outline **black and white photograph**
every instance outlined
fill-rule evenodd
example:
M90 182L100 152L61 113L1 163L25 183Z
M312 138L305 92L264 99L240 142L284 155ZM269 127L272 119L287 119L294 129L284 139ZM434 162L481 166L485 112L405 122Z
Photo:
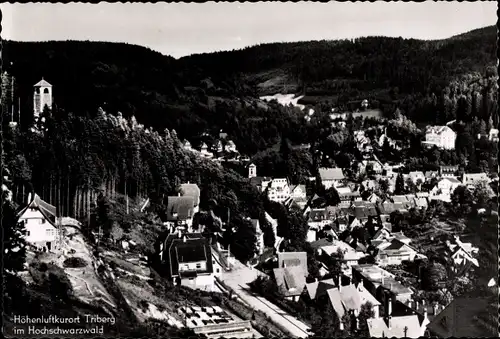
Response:
M360 338L499 338L498 115L497 1L349 2L209 2L197 3L1 3L1 136L3 303L3 336L9 338Z

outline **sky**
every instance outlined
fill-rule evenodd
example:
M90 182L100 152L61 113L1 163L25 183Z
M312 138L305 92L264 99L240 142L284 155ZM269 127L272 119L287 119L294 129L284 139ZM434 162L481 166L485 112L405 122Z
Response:
M1 4L2 14L2 39L22 41L79 40L123 42L145 46L176 58L191 54L236 49L261 43L318 40L348 39L363 36L386 36L422 39L441 39L497 23L497 2L433 2L415 3L378 1L374 3L364 2L335 2L323 3L303 2L293 3L271 2L249 3L167 3L145 4L140 3L58 4Z

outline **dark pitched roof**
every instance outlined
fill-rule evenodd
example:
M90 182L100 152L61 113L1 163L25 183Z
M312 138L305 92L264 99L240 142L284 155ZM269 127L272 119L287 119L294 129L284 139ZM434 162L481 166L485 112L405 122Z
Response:
M196 273L212 273L213 269L211 247L208 240L201 233L186 233L181 235L181 238L176 232L168 235L162 241L164 245L163 263L167 266L167 270L166 270L170 277L174 277L178 275L179 271L179 263L185 263L202 261L206 262L206 270L197 270Z
M34 198L31 201L27 206L23 208L17 213L18 217L21 217L28 208L33 208L38 209L45 218L50 223L55 227L55 223L57 215L57 210L55 206L51 205L43 200L36 194L34 194Z
M492 333L485 327L481 326L479 321L477 321L478 316L488 307L488 303L487 299L477 298L470 299L468 298L456 298L429 323L427 327L431 332L440 337L465 337L476 338L497 336L496 325L493 326L496 333Z
M261 186L263 181L267 181L271 179L267 177L263 177L257 176L255 177L250 178L250 181L251 185L256 186Z
M306 278L307 272L300 266L291 266L293 267L278 268L272 269L276 280L277 285L284 288L284 294L287 296L292 296L301 295L306 285Z
M310 243L311 249L312 247L315 251L316 250L324 246L327 246L332 245L332 242L326 239L327 238L323 238L316 241Z
M327 290L331 289L336 287L336 285L332 278L324 280L318 281L317 281L307 284L306 287L310 298L313 300L327 294Z
M167 220L170 221L184 220L192 218L194 214L194 201L193 197L189 196L169 196L167 204ZM176 218L175 213L178 213Z

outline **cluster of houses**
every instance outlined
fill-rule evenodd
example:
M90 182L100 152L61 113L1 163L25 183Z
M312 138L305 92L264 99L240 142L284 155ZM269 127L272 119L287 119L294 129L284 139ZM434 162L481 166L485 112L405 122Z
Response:
M204 158L219 162L224 161L240 162L239 161L245 162L250 160L248 157L241 155L237 148L236 144L228 138L226 133L220 132L218 138L214 141L210 147L204 141L199 145L198 149L193 148L191 144L187 139L182 142L182 146L184 150L189 151L195 153L201 157Z
M318 208L311 207L318 196L308 196L305 185L292 185L284 178L273 179L257 176L257 167L253 164L249 165L249 180L272 200L290 206L294 204L303 209L309 227L307 238L317 257L321 259L320 278L329 276L326 258L342 254L342 275L337 282L330 278L308 283L307 252L280 252L277 246L277 268L273 268L273 276L285 299L297 301L306 294L312 301L322 295L327 296L340 320L347 312L357 318L363 304L369 301L374 307L375 316L367 321L371 337L419 337L425 335L429 325L445 308L441 304L425 305L425 301L416 302L413 298L414 291L406 287L383 267L399 264L427 258L412 246L412 240L400 231L393 232L390 213L397 211L404 213L412 209L426 209L432 200L449 200L456 187L463 186L473 189L478 183L491 181L485 173L466 173L458 177L458 166L442 166L436 171L416 171L402 175L405 182L411 181L419 190L423 190L423 184L432 182L434 187L426 192L422 191L411 194L393 195L399 165L381 164L376 158L372 160L365 159L360 166L362 171L370 171L372 179L365 180L361 184L349 182L340 168L319 168L319 179L326 189L335 188L339 195L340 204ZM440 253L453 263L452 271L456 275L462 274L471 266L478 266L478 248L455 237L445 241ZM379 184L377 178L389 181L389 189L384 200L374 192ZM363 229L364 239L354 236L357 229ZM370 194L362 196L360 186Z

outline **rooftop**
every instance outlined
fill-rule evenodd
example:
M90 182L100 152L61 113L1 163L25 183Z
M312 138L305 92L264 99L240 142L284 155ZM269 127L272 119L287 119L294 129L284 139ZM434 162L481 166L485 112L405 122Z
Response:
M193 217L194 213L194 207L195 205L193 197L189 196L169 196L167 199L167 221L185 220Z
M35 84L34 87L51 87L53 86L42 78L42 80Z
M340 180L344 179L344 176L341 168L320 168L319 171L319 175L320 173L321 180Z
M410 315L408 316L392 317L390 324L390 328L387 324L387 321L383 318L371 318L367 320L368 329L371 337L381 338L382 337L389 338L393 337L400 338L408 337L409 338L418 338L424 334L417 315Z
M273 271L276 282L277 285L284 288L284 292L286 296L292 296L301 295L306 285L306 278L307 272L300 266L294 266L288 267L283 268L277 268L273 269Z

